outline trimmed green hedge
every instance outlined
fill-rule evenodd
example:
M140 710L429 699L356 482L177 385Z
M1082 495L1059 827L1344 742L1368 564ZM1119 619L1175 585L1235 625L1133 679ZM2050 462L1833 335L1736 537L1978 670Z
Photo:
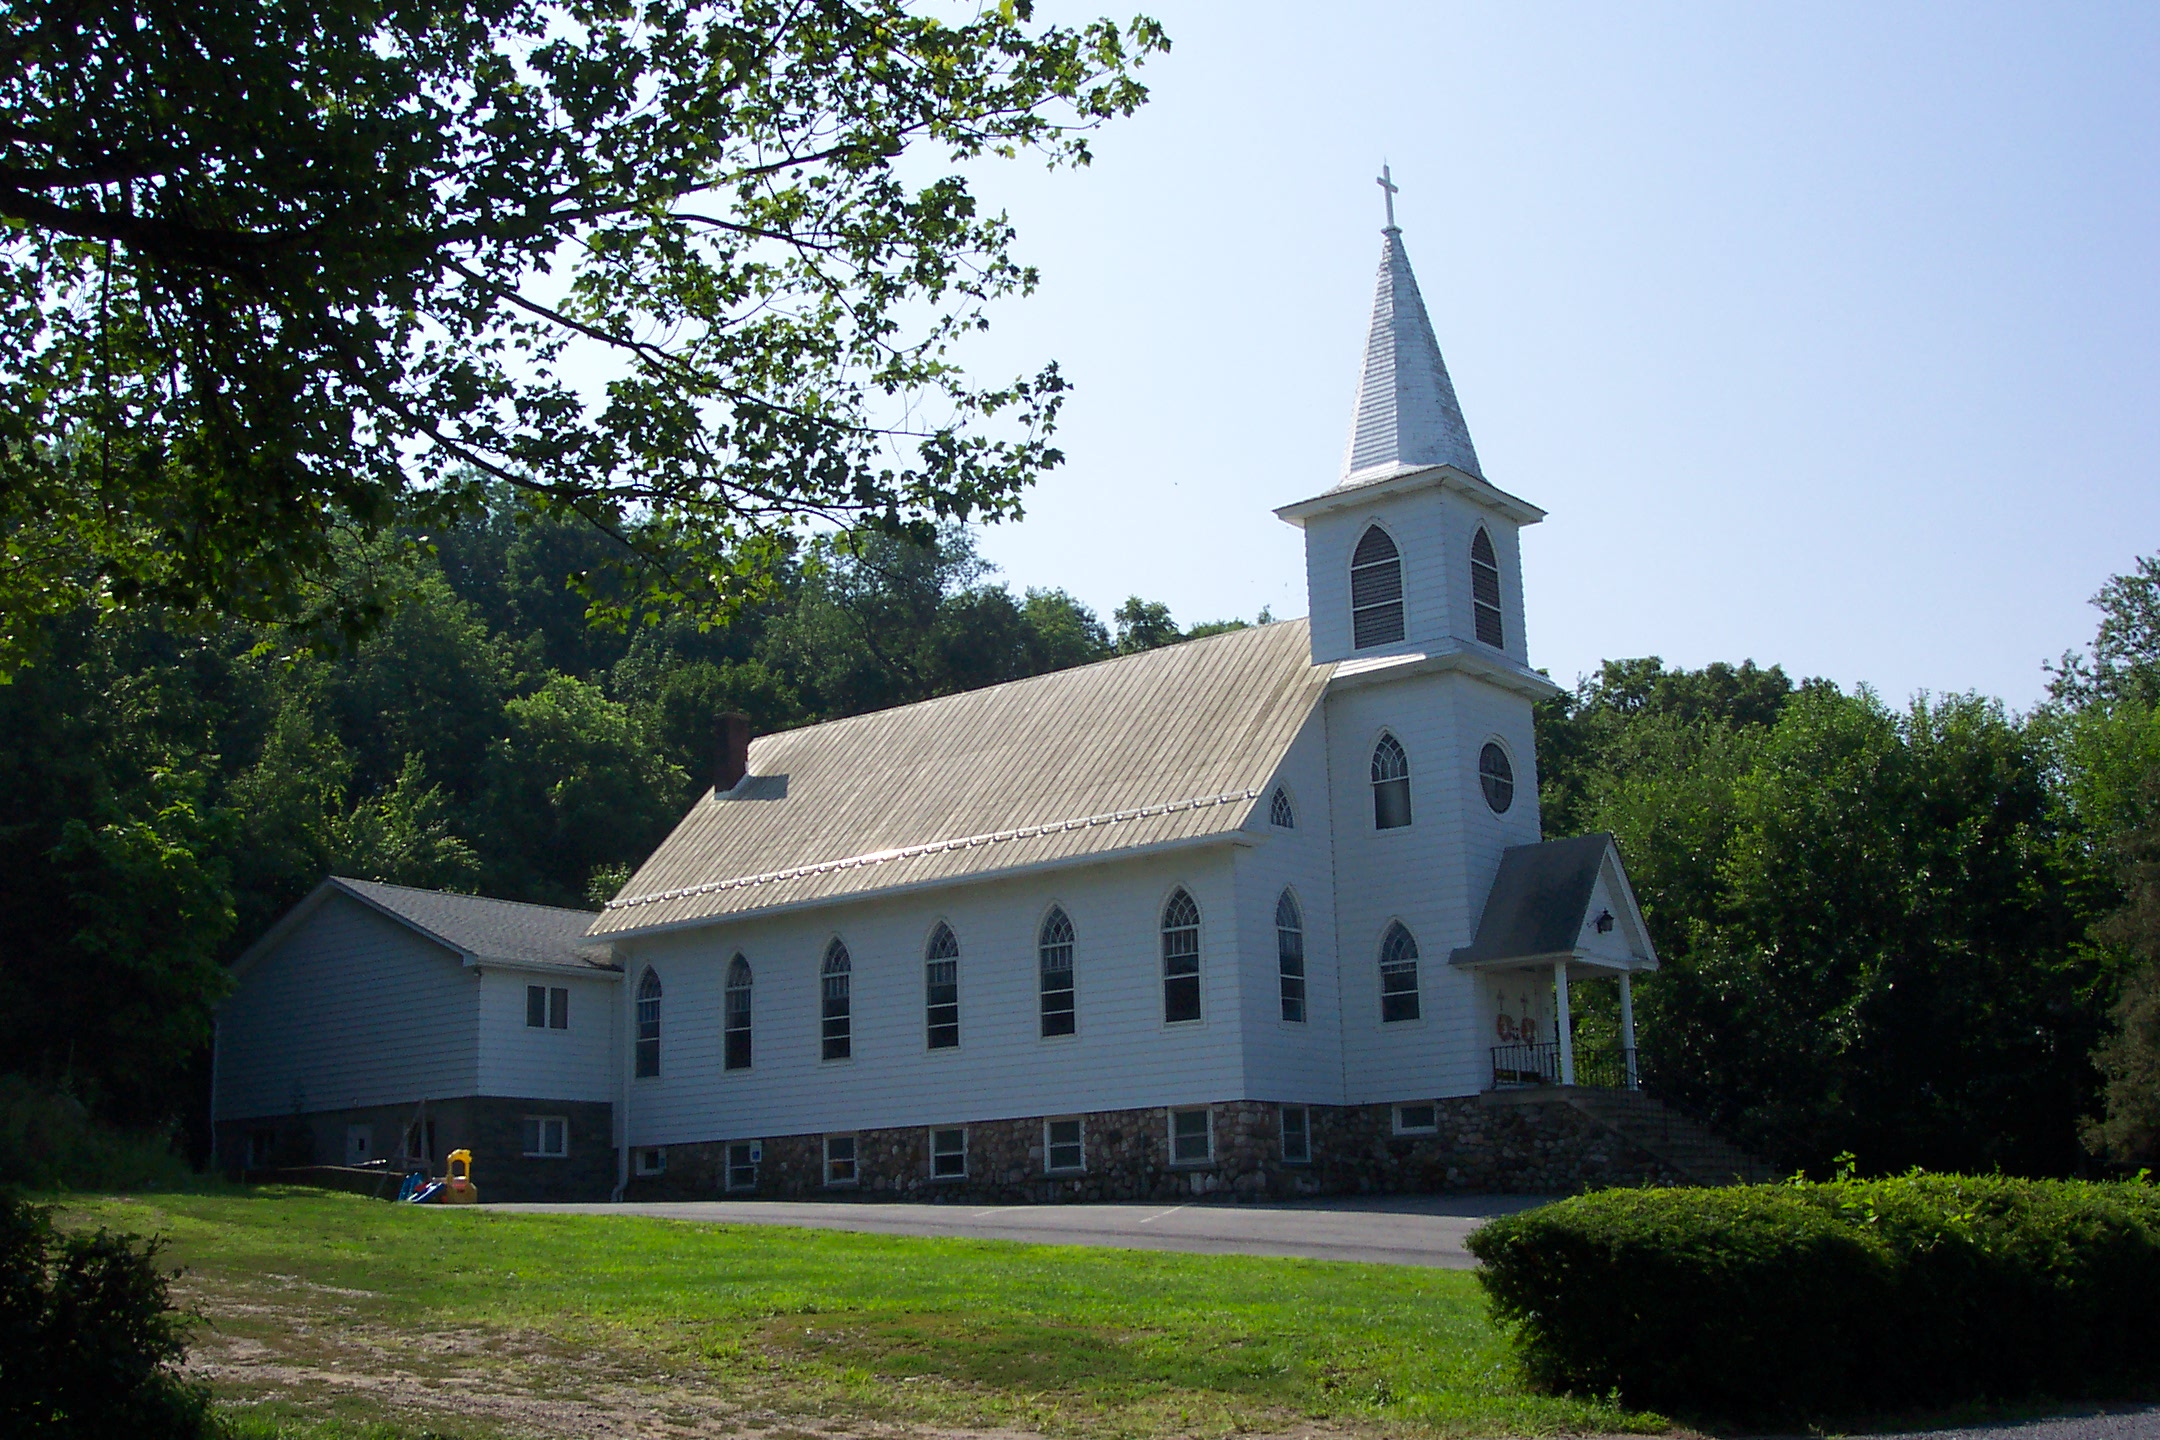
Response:
M1918 1174L1891 1180L1708 1189L1605 1191L1492 1221L1469 1239L1484 1286L1535 1384L1680 1414L1741 1421L1781 1420L1995 1398L2128 1394L2160 1385L2160 1189L2136 1181L2108 1184Z

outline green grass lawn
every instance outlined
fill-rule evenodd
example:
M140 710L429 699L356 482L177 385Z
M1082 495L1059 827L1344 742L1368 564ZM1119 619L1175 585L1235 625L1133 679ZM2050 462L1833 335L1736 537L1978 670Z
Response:
M184 1299L207 1317L196 1351L248 1436L586 1434L590 1415L640 1411L659 1432L719 1419L777 1436L857 1422L1140 1436L1327 1430L1385 1435L1554 1433L1664 1429L1658 1417L1524 1391L1470 1274L1431 1269L679 1223L622 1216L547 1216L399 1206L309 1191L64 1200L62 1222L166 1235Z

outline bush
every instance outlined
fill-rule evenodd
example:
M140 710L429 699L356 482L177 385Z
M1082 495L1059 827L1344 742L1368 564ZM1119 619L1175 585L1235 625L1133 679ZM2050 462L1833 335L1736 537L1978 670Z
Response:
M188 1382L177 1369L184 1356L184 1319L171 1308L166 1276L155 1265L160 1243L101 1230L91 1235L55 1235L47 1211L0 1195L0 1434L25 1437L66 1436L73 1440L138 1437L142 1440L195 1440L220 1434L206 1388Z
M71 1096L42 1089L18 1076L0 1075L0 1183L35 1190L173 1190L198 1185L201 1180L173 1147L169 1134L130 1134L99 1123Z
M1469 1240L1496 1315L1510 1328L1532 1383L1686 1415L1756 1423L1987 1399L2124 1394L2160 1381L2160 1191L2139 1182L2103 1184L1913 1174L1899 1179L1705 1190L1608 1191L1495 1220Z

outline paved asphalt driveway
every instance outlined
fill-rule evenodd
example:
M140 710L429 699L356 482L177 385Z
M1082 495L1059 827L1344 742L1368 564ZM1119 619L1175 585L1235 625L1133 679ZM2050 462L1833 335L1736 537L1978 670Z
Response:
M955 1236L1039 1243L1286 1256L1469 1269L1475 1265L1462 1241L1487 1218L1545 1204L1545 1197L1390 1196L1259 1204L1065 1204L998 1207L921 1203L735 1201L501 1205L493 1208L521 1212L614 1213L713 1223L782 1225L918 1236Z

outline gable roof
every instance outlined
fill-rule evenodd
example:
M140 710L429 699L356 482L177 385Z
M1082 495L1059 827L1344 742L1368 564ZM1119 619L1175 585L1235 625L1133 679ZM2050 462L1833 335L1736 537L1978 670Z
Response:
M236 974L272 948L332 896L345 896L455 951L468 963L615 971L605 947L586 938L595 912L510 901L333 876L322 882L234 963Z
M1481 965L1505 961L1562 958L1575 954L1601 874L1609 869L1632 936L1639 939L1643 958L1653 968L1656 960L1610 833L1599 833L1505 849L1471 945L1453 950L1450 959L1454 965Z
M594 936L616 936L1119 853L1216 840L1238 831L1324 693L1332 667L1311 664L1307 622L1296 620L1242 630L966 693L758 738L750 747L750 774L730 793L704 796L599 918Z

